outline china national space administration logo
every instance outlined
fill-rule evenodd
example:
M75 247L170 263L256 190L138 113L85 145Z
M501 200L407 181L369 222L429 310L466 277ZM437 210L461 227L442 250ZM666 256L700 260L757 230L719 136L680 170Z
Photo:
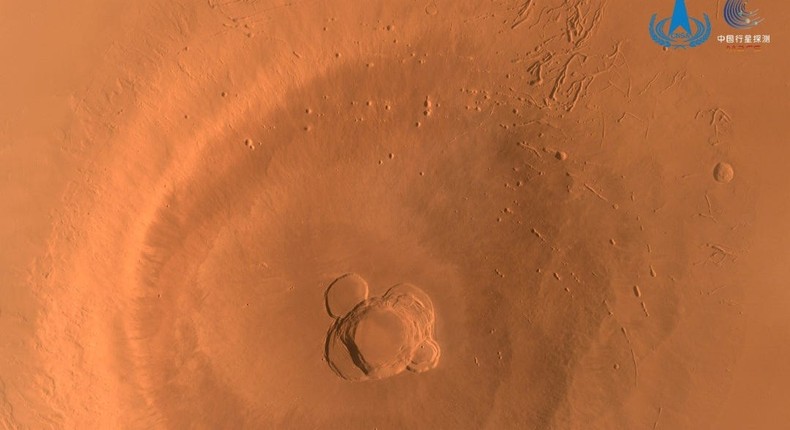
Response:
M698 18L689 17L684 0L675 0L674 10L671 17L662 19L657 21L657 14L652 15L649 28L651 38L658 44L667 48L692 48L700 45L705 42L709 38L711 31L711 25L710 20L707 14L703 14L704 22Z
M758 16L759 10L749 11L746 9L747 2L743 0L726 0L723 13L724 19L728 25L738 30L748 29L756 26L764 20Z

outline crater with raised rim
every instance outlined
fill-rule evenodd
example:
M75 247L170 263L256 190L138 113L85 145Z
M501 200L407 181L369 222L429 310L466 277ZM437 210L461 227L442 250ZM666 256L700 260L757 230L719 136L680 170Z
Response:
M327 333L325 348L325 357L331 369L343 379L354 381L376 380L394 376L406 370L420 374L437 366L441 350L434 338L435 317L432 302L425 292L412 284L401 284L394 286L381 296L369 297L367 282L357 274L346 274L332 282L327 289L325 297L327 313L336 319Z

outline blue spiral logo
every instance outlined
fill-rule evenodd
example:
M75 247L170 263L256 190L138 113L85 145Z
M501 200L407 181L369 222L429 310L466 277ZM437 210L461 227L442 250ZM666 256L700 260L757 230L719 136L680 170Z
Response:
M746 29L757 26L764 19L757 17L758 10L752 11L747 11L746 6L746 2L743 0L726 0L724 8L724 20L732 27L738 29Z

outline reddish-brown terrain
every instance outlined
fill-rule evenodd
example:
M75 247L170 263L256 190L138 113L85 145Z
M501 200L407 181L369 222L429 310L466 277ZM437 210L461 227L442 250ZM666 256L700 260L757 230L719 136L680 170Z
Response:
M772 36L759 50L734 51L716 37L734 33L721 18L721 2L687 1L690 16L711 15L711 39L695 49L663 49L649 38L650 16L670 16L673 1L314 1L196 0L115 2L34 0L0 5L0 428L135 429L519 429L778 430L790 428L790 193L788 189L788 5L754 0L765 20L753 31Z

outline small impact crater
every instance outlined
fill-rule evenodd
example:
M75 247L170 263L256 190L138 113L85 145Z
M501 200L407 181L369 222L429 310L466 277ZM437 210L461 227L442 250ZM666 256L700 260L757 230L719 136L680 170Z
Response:
M731 182L734 178L734 170L731 164L724 162L719 162L714 168L713 174L716 181L722 183L727 183Z
M367 282L357 274L346 274L330 283L325 295L327 312L336 320L327 333L325 348L325 357L331 369L340 377L353 381L377 380L397 375L405 370L418 373L432 369L438 364L440 349L434 338L434 309L430 298L419 288L410 284L400 284L391 288L382 296L369 298Z

